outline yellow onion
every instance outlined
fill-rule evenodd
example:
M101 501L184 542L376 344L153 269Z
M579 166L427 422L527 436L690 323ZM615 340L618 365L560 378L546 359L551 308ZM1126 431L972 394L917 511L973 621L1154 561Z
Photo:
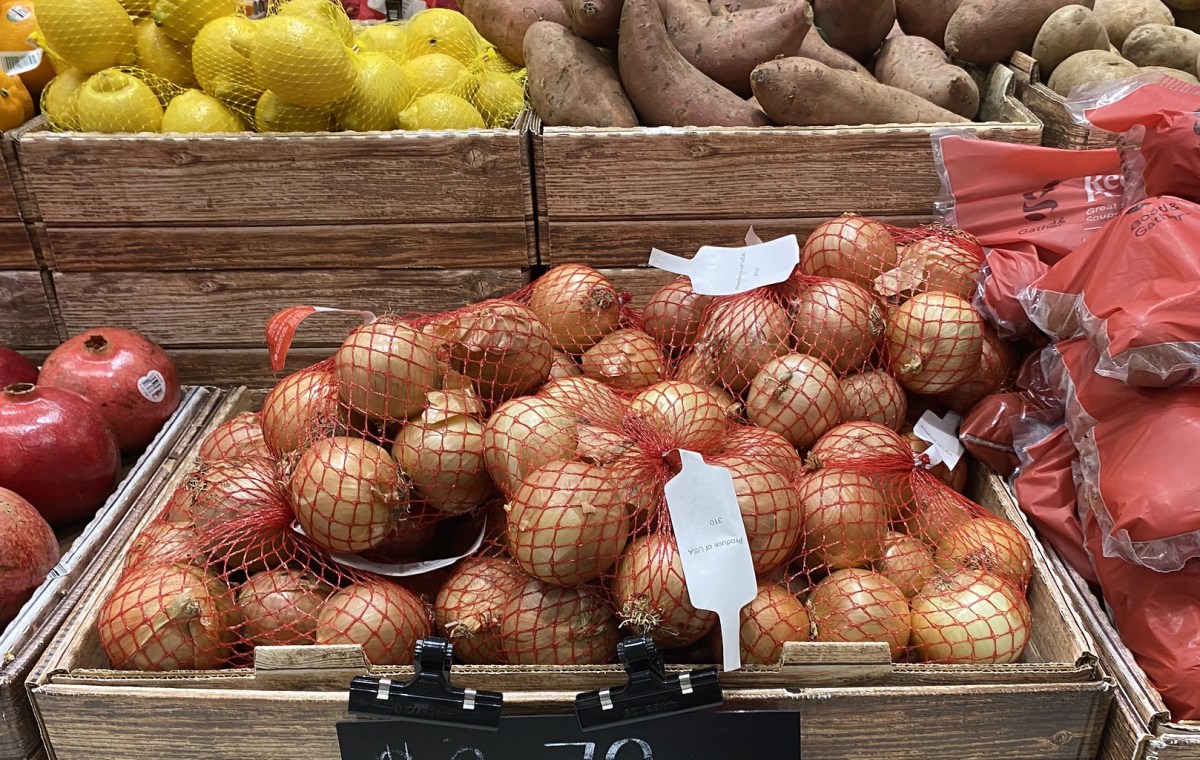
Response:
M853 214L846 214L821 224L815 228L804 245L801 256L800 269L804 274L848 280L864 288L871 288L876 276L895 267L899 256L894 238L882 223Z
M248 458L237 460L218 460L202 466L187 480L186 487L193 495L187 512L196 532L199 549L214 563L251 573L264 569L271 562L272 554L280 549L278 533L288 525L292 515L287 496L273 460L262 458Z
M911 631L909 603L902 591L891 581L881 574L866 569L845 569L833 573L817 584L808 597L808 606L816 628L816 641L853 642L870 641L887 643L894 661L901 658L910 642Z
M262 416L263 436L271 450L277 455L287 454L299 448L303 442L314 440L333 434L337 426L339 406L339 384L332 370L310 368L291 374L273 388L264 400Z
M468 308L452 316L448 321L432 326L431 332L449 347L452 369L471 379L480 398L490 406L534 391L548 379L552 368L554 348L550 331L531 310L519 304L505 301L491 301Z
M803 545L806 566L812 569L866 568L882 555L891 515L894 509L894 500L882 491L871 477L850 470L825 468L804 478L797 487L803 507Z
M621 314L620 294L608 279L591 267L575 264L555 266L535 281L529 289L529 307L549 329L557 349L571 353L578 353L587 349L618 327Z
M759 427L737 425L730 428L724 439L723 452L713 459L713 463L719 463L727 456L745 456L754 458L769 464L775 469L791 477L804 471L804 463L796 449L781 434Z
M963 456L952 471L945 463L939 463L928 470L931 474L954 491L962 493L968 484L969 474L968 460ZM914 459L928 450L931 444L920 438L913 431L905 432L902 437L913 453Z
M805 642L811 640L811 622L806 606L783 586L760 583L757 597L741 610L740 640L742 663L748 665L776 665L781 663L785 642Z
M827 364L808 355L790 353L766 362L752 381L746 397L746 413L752 423L780 433L795 446L802 449L810 447L827 431L841 421L841 397L837 378Z
M652 337L642 331L633 329L622 329L607 335L583 354L582 365L584 376L604 383L616 389L630 391L642 389L663 379L666 374L666 365L659 347Z
M554 378L540 389L537 395L558 402L571 416L590 422L614 428L620 427L628 404L620 395L608 386L596 379L585 377Z
M249 457L271 457L272 453L264 440L259 413L244 412L235 416L216 428L206 436L200 447L199 458L202 463L222 459L235 459Z
M662 381L642 390L629 403L630 414L661 438L666 448L681 448L696 451L712 447L719 443L730 421L730 399L723 394L708 388L678 381Z
M770 463L746 456L734 457L726 456L719 463L730 471L739 508L745 528L756 575L763 576L786 565L792 557L804 531L800 496L786 474L772 467Z
M934 291L950 293L967 300L972 300L982 271L983 263L981 251L972 249L967 241L952 238L942 239L933 237L911 243L900 250L898 266L875 277L875 291L888 298L897 297L906 298L915 293Z
M577 424L561 403L551 398L523 397L506 402L497 408L489 418L482 432L483 455L486 470L499 488L506 494L514 494L526 474L543 466L551 461L576 459L577 453Z
M682 362L675 378L702 385L719 384L736 394L743 393L764 365L772 359L788 353L791 325L786 309L773 301L752 294L733 297L715 304L709 310L697 335L695 352Z
M241 623L239 634L246 642L255 646L279 646L312 644L316 624L316 617L322 605L333 589L326 583L310 573L289 569L262 572L251 576L237 590L236 605Z
M884 542L882 556L874 562L874 569L892 581L906 597L912 597L938 572L933 553L924 543L915 537L899 533L889 532Z
M404 665L412 663L415 643L431 634L431 624L425 607L417 597L402 587L383 581L362 581L337 591L327 599L318 614L314 637L315 643L320 645L357 644L361 646L368 661L375 665Z
M552 364L549 376L550 381L561 378L582 376L582 370L578 363L570 356L560 351L555 350L552 355Z
M453 403L441 404L437 401L445 392L430 393L435 400L419 418L405 425L390 452L411 481L414 494L430 507L448 514L460 514L470 510L487 500L496 490L484 462L484 425L466 413L459 413L464 407Z
M1030 544L1017 528L1007 521L992 516L981 516L955 526L938 540L934 556L940 565L980 569L1014 584L1022 590L1027 586L1032 575L1033 557Z
M718 621L714 612L697 610L691 603L684 578L679 551L673 537L667 533L653 533L636 539L629 544L617 565L611 587L623 625L635 634L651 636L658 646L668 648L688 646L702 639Z
M792 335L794 351L821 359L836 371L843 374L861 367L868 361L884 330L884 318L882 308L870 292L847 280L832 278L802 285L789 300L788 307L792 320Z
M951 664L1005 664L1017 661L1027 644L1032 624L1032 614L1028 603L1017 587L997 577L980 570L965 570L937 575L911 600L912 651L920 661Z
M867 421L881 424L898 431L904 423L907 412L907 398L904 390L892 375L883 370L866 370L840 378L839 385L842 396L843 419L847 421Z
M979 364L983 347L984 322L968 301L951 294L932 292L917 295L894 310L889 318L886 334L891 367L900 383L910 392L928 395L944 393L971 378Z
M132 542L123 565L127 569L154 564L189 562L201 554L198 540L195 529L192 525L178 522L156 521L143 530Z
M703 316L712 301L712 296L698 295L693 289L689 278L681 277L664 286L652 295L643 309L643 329L671 354L677 355L694 345Z
M829 466L838 467L858 467L875 463L897 466L900 461L911 461L912 453L904 439L892 429L878 423L857 421L843 423L831 429L813 446L809 453L810 461L817 467Z
M566 588L548 585L538 579L531 579L514 591L501 613L500 642L507 663L511 665L553 665L568 666L603 664L614 661L619 635L617 621L612 612L592 590L586 587Z
M505 605L529 579L511 560L494 557L470 557L458 565L439 590L433 607L436 627L452 641L455 662L480 665L505 664L505 658L500 646L499 629Z
M988 326L985 330L982 350L979 364L971 378L942 395L941 399L952 409L961 414L965 414L986 396L1000 391L1007 382L1015 367L1018 358L1014 345L1000 338L992 327Z
M426 393L434 388L439 379L440 365L433 340L405 324L394 321L378 321L355 329L335 354L333 371L337 381L340 399L358 412L372 418L385 421L403 420L423 408Z

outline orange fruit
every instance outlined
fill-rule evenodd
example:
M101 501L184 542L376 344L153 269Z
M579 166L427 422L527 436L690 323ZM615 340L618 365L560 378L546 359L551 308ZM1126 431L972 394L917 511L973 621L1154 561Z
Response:
M0 5L0 52L14 52L37 49L35 45L28 38L37 28L37 21L34 12L33 0L10 0ZM18 74L30 93L37 95L55 75L55 71L48 55L44 55L40 64L36 69Z
M33 117L34 113L33 100L28 90L19 77L12 76L0 71L0 130L9 130L20 126Z

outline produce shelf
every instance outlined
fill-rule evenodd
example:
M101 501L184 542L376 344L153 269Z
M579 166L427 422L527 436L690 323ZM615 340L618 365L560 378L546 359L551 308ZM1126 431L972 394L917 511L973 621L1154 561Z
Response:
M1039 66L1036 60L1026 53L1016 52L1010 62L1015 75L1018 95L1022 103L1045 124L1041 143L1048 147L1076 150L1108 148L1117 145L1117 134L1076 123L1066 109L1064 98L1042 83Z

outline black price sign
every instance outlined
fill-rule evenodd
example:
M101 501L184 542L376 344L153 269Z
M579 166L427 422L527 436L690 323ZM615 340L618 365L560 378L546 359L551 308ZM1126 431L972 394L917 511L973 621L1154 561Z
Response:
M796 711L755 711L747 712L694 712L607 729L582 732L575 715L502 717L499 732L484 731L395 720L370 720L337 724L342 760L741 760L749 756L786 760L800 759L800 717Z

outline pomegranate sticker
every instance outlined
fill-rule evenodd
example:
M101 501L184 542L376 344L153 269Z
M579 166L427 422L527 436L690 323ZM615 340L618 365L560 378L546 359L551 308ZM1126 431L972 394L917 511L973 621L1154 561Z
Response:
M166 392L166 382L164 376L157 370L151 370L137 381L137 387L140 393L144 398L153 403L159 403L165 398Z

